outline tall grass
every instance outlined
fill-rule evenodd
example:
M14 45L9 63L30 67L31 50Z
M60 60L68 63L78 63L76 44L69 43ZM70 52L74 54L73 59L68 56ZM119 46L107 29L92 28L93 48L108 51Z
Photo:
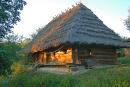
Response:
M59 75L46 73L34 72L28 72L17 75L17 76L10 79L4 81L8 81L3 83L1 81L0 83L0 87L4 87L4 85L9 85L6 87L130 87L130 67L128 66L125 66L121 67L112 68L104 69L95 69L91 70L86 73L78 75Z
M120 62L123 64L129 64L126 66L118 66L113 68L99 69L93 69L83 74L75 75L68 74L66 75L60 75L47 73L35 72L30 72L32 71L21 73L22 74L17 74L16 76L12 78L13 77L2 79L1 79L0 83L0 87L130 87L130 70L129 61L130 59L126 58L125 59L119 58Z
M81 81L80 86L77 87L130 87L130 74L129 76L130 71L130 67L126 67L126 66L124 67L111 68L107 69L101 69L89 71L90 72L80 75L79 74L78 80Z
M44 73L39 73L30 72L26 73L20 74L15 77L9 81L8 85L10 86L8 87L75 87L75 84L78 82L75 77L74 77L70 75L59 75ZM3 85L1 83L0 87Z

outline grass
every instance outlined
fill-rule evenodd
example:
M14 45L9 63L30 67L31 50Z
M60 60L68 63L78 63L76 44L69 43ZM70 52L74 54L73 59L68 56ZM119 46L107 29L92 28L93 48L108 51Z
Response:
M11 78L4 79L0 81L0 87L130 87L130 59L126 58L119 58L119 60L122 64L126 64L126 66L121 66L112 68L100 69L93 69L89 71L86 73L78 75L70 75L72 74L64 75L59 75L46 73L26 72L25 72L21 74L16 75L15 77Z

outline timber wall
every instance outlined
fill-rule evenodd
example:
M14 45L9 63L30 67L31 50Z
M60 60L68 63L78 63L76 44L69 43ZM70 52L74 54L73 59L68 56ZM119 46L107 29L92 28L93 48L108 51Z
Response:
M92 56L93 54L95 58L97 63L102 64L117 64L118 62L117 63L117 58L116 49L108 48L95 48L93 49L92 50Z
M93 61L97 64L117 64L118 63L117 58L116 49L114 48L89 48L85 47L83 48L79 48L78 51L78 57L80 62L81 60L81 63L88 59L94 60Z

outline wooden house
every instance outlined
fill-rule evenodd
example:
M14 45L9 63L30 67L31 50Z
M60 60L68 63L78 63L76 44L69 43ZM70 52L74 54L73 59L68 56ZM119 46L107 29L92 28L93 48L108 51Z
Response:
M91 60L95 62L95 64L116 64L118 63L117 59L116 50L118 48L128 47L128 43L126 42L120 37L112 30L105 25L93 12L84 5L81 3L78 4L75 5L77 6L73 6L65 12L56 17L51 21L42 29L39 32L32 42L30 55L32 56L33 63L38 63L48 65L46 64L57 65L65 65L70 63L75 64L79 64L83 65L86 60Z
M126 57L130 57L130 48L124 48L124 53ZM126 40L129 44L130 46L130 38L129 38Z

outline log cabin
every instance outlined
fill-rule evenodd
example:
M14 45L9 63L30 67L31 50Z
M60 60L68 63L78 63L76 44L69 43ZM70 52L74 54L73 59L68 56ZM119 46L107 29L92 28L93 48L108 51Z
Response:
M117 48L121 48L128 47L128 43L126 42L117 34L103 23L91 10L81 3L76 4L72 6L72 7L61 14L57 16L51 21L43 28L41 29L33 40L31 46L31 50L29 54L31 57L33 63L37 63L47 65L58 65L75 64L83 65L86 60L90 60L94 61L95 64L118 64L116 50Z
M130 57L130 47L128 48L124 48L124 54L126 57ZM129 38L125 41L129 43L130 46L130 38Z

